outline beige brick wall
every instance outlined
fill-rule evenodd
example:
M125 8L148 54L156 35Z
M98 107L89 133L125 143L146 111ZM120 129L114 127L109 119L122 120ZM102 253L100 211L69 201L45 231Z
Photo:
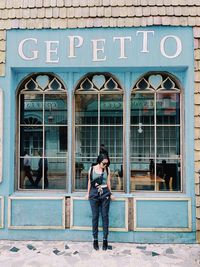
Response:
M195 35L194 44L194 54L195 64L194 69L195 73L194 100L194 106L195 104L194 110L195 130L194 142L195 144L194 152L195 164L195 174L194 172L195 180L195 184L196 204L196 218L197 238L197 242L199 242L200 244L200 181L198 172L200 169L200 29L198 28L194 28L194 37Z

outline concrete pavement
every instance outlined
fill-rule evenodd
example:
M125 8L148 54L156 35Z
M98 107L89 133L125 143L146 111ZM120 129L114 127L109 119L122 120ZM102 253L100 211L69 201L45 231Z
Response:
M100 241L100 250L95 252L92 248L92 243L90 242L53 241L20 241L0 240L0 267L79 267L173 267L177 266L186 267L200 267L200 245L196 244L190 244L186 245L182 244L141 244L119 243L111 243L108 251L102 251L102 244Z

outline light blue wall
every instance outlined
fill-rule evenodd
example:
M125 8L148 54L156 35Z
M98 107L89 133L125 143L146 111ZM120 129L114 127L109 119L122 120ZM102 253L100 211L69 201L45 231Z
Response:
M64 224L62 214L61 212L63 208L63 202L62 200L54 199L17 199L11 199L10 216L11 219L10 222L11 227L22 227L20 226L32 228L35 227L60 227Z
M60 239L83 240L91 239L91 231L65 230L32 230L7 230L8 212L8 196L43 196L44 193L28 192L16 192L14 189L14 182L17 176L15 165L16 139L16 91L19 84L26 76L33 72L46 72L51 71L56 74L61 78L66 86L68 94L68 123L69 127L68 154L72 155L72 104L74 88L80 78L88 72L107 71L115 75L121 84L125 91L125 98L129 99L132 87L141 75L149 71L166 71L174 75L180 81L183 91L184 114L183 123L184 149L183 153L184 157L183 193L131 193L128 182L126 188L127 194L116 193L116 197L142 197L151 198L155 197L166 198L175 198L188 197L192 199L192 232L186 233L136 232L131 231L126 233L112 232L109 238L114 241L141 242L175 242L179 243L184 242L195 242L195 205L194 182L194 158L193 154L194 142L194 109L193 111L194 103L193 95L194 87L194 82L193 36L191 28L177 27L147 27L149 28L105 29L36 30L12 30L7 32L6 76L0 78L0 87L4 92L4 125L3 156L3 181L0 185L0 196L5 196L5 228L0 230L2 239L12 238L17 239ZM182 51L178 57L174 58L167 58L160 53L160 43L163 38L169 35L177 36L182 41ZM38 45L33 44L34 50L38 47L39 59L27 61L20 59L18 52L18 43L25 38L37 38ZM58 55L52 54L52 60L60 59L58 63L45 63L46 54L44 41L48 40L59 41ZM83 196L85 193L72 193L72 184L70 179L72 171L72 159L69 155L67 171L68 171L68 191L60 193L51 192L45 193L48 197L53 196ZM92 60L92 39L105 39L105 43L104 52L100 51L99 58L106 56L106 60L96 62ZM84 39L82 47L76 49L76 58L69 58L69 36L80 36ZM131 37L131 42L127 41L126 46L125 54L128 58L120 59L119 42L113 42L113 36L126 36ZM129 101L126 101L126 135L125 162L129 155L129 129L130 123L129 119L130 111ZM142 37L140 33L137 37L137 32L142 30L154 31L154 36L149 35L148 49L148 53L141 52L142 48ZM166 41L165 51L169 55L174 55L176 49L174 39L170 39ZM55 225L63 209L59 208L58 217L55 216ZM31 55L28 51L28 45L24 50L27 56ZM31 210L26 209L25 220ZM140 214L141 218L145 218L145 210ZM129 175L129 163L127 163L127 178ZM183 216L185 216L186 209L182 206L183 212ZM169 227L173 220L169 221ZM153 220L150 216L149 221Z
M187 228L189 227L188 216L189 211L188 210L188 201L181 201L177 199L177 202L175 199L174 201L170 200L161 200L163 201L155 200L137 200L136 210L137 214L137 218L136 225L137 228L169 228L167 227L174 228Z
M73 226L78 227L91 227L91 219L92 221L91 209L88 201L81 199L83 200L78 199L74 199L73 202L73 216L72 220L73 222ZM116 200L112 202L111 201L110 210L110 219L109 223L110 227L115 229L120 227L123 231L127 226L126 225L125 217L126 219L126 204L124 200ZM100 219L99 224L102 228L102 223Z

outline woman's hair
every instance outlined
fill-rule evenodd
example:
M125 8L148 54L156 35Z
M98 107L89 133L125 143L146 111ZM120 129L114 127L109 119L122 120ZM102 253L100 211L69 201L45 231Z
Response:
M109 162L109 159L107 155L105 154L99 154L98 158L97 159L97 163L99 164L105 159L107 159Z

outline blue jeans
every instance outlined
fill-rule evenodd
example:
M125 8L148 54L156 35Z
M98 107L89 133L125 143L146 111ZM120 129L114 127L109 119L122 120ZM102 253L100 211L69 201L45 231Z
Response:
M92 212L92 227L93 235L94 239L98 239L98 229L99 215L101 211L102 220L103 232L103 239L107 239L108 233L109 221L109 217L110 197L110 193L108 188L103 188L103 192L104 191L102 195L99 195L97 189L92 187L90 191L89 198L90 203Z

